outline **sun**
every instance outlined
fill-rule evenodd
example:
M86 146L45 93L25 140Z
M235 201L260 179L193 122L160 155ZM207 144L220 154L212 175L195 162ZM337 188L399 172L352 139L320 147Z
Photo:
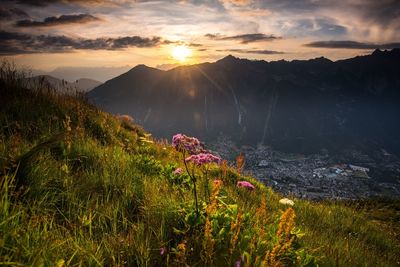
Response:
M183 45L179 45L179 46L174 47L172 51L172 57L178 61L183 62L187 60L187 58L191 56L192 52L188 47Z

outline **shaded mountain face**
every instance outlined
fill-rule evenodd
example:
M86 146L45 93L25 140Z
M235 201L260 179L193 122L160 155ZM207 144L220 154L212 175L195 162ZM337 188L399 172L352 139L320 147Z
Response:
M48 86L60 92L65 93L70 93L81 92L85 93L102 84L101 82L95 80L84 78L79 79L73 82L70 82L60 79L54 77L49 75L39 75L29 78L25 79L28 87L40 87L41 85Z
M389 51L375 51L373 54L335 62L322 58L305 61L279 61L275 62L253 61L228 56L216 62L180 67L167 71L163 71L140 65L121 75L101 85L88 93L89 99L98 105L115 114L130 114L139 123L158 137L170 138L174 133L181 132L196 136L208 141L214 141L220 134L228 136L238 143L251 145L260 144L269 145L281 150L293 152L313 153L325 148L332 151L356 147L365 149L382 148L396 153L400 151L400 49Z

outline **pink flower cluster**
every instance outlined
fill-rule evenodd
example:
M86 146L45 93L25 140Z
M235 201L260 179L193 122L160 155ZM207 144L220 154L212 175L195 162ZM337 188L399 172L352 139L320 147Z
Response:
M210 153L200 153L200 154L188 156L185 160L187 162L192 162L198 166L205 164L212 163L214 162L215 163L219 164L221 160L221 158Z
M177 176L178 176L182 174L183 172L182 168L178 168L172 173Z
M238 187L242 187L247 189L250 190L254 190L255 188L255 186L249 182L245 181L238 181L237 184Z
M183 134L177 134L173 136L172 141L172 145L175 149L179 151L184 150L188 151L191 154L196 154L204 151L203 150L203 149L200 142L197 138L193 137L189 137Z

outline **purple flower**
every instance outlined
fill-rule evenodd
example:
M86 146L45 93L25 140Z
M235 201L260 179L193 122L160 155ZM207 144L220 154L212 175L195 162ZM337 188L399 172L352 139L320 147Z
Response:
M178 176L182 174L183 172L182 168L178 168L172 173L177 176Z
M160 247L160 255L163 256L166 252L166 248L162 247L161 249Z
M243 187L248 189L249 190L254 190L255 188L255 186L249 182L245 181L238 181L237 184L238 187Z
M188 151L190 155L191 154L197 154L203 152L204 152L204 150L200 142L197 138L193 137L189 137L183 134L177 134L173 136L172 141L172 146L178 151Z
M237 260L235 263L235 267L240 267L241 265L241 260Z
M221 160L221 158L210 153L200 153L200 154L188 156L185 160L187 162L192 162L198 166L205 164L212 163L214 162L215 163L219 164Z

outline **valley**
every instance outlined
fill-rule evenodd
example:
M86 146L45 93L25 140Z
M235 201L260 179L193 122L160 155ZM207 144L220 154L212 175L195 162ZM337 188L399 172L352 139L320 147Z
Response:
M377 151L374 155L370 156L356 150L350 150L341 155L331 155L324 151L318 154L305 155L280 152L265 146L243 146L239 148L225 138L221 138L209 148L218 152L224 158L228 159L233 166L236 156L242 152L246 159L245 174L255 177L259 180L286 196L316 200L350 200L370 198L400 198L400 158L383 151Z

